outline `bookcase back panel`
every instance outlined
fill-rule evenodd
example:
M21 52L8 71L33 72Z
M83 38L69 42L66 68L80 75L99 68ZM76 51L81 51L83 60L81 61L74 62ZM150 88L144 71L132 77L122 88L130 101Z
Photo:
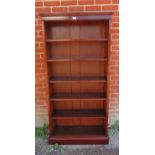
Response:
M92 38L96 39L101 38L107 38L108 36L108 30L107 32L108 23L105 21L94 21L96 22L88 21L82 22L82 21L77 23L73 21L69 21L71 22L60 22L50 23L50 22L46 24L46 32L49 32L47 33L46 34L46 38L49 39L88 39Z
M48 58L50 59L55 58L59 58L57 59L61 58L65 59L66 58L70 58L70 47L69 43L48 43L47 49L48 53Z
M67 23L59 22L58 23L48 22L50 23L46 23L46 32L49 32L47 33L46 34L46 38L49 39L60 39L69 38L70 36L70 30L69 26L70 28L68 21Z
M49 70L49 74L51 71L51 76L54 77L69 77L71 72L70 67L70 62L64 62L66 63L62 62L58 62L60 63L53 62L55 63L50 63L49 66L50 66Z
M70 62L70 77L80 77L81 72L80 67L80 63L78 62Z
M107 33L106 29L107 25L106 22L102 22L98 21L94 22L89 21L84 23L81 22L80 27L80 38L83 39L88 38L88 39L92 38L96 39L101 38L105 38L107 37Z
M63 42L65 43L58 42L60 43L55 43L49 44L47 48L48 52L48 57L52 59L52 58L59 59L63 58L64 59L73 59L90 58L106 58L107 56L107 43L99 42L92 43L90 42L84 42L80 43L78 42L74 42L68 43L70 42Z
M103 58L107 57L107 43L99 42L91 43L87 42L89 43L81 43L79 47L80 55L81 58Z
M85 118L87 119L65 119L55 120L55 126L73 126L74 125L85 126L83 125L88 126L104 126L104 121L105 123L104 119L97 119L99 118L95 119L91 119Z
M70 82L68 83L57 83L50 85L52 88L52 93L71 93L69 94L76 93L82 93L80 94L85 93L106 93L106 85L105 83L99 84L101 83L97 83L91 82L92 83L86 82L77 82L79 83L75 82L71 83Z
M100 77L106 76L107 70L106 66L106 62L81 62L80 66L81 68L81 76L95 76L99 77L102 76Z
M106 107L106 101L58 101L60 102L55 101L52 103L55 110L90 110L95 109L93 110L104 109L105 111Z
M74 62L54 62L49 64L49 75L52 77L84 77L106 77L107 71L107 63L105 62L97 62L99 61L87 62L82 61L80 62L76 61Z

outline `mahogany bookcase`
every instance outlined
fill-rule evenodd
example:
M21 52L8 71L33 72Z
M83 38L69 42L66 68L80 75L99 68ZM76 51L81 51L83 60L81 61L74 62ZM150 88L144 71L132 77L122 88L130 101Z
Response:
M112 13L84 13L80 14L75 13L73 14L47 14L41 15L44 22L46 48L49 92L49 103L48 107L49 127L49 139L48 137L49 144L57 143L62 144L104 144L108 143L108 82L109 78L108 75L109 61L110 39L110 30Z

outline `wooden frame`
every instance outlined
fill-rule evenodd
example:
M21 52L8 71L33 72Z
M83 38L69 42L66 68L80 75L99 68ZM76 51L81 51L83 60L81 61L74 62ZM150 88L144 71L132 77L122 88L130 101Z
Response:
M48 137L49 144L57 143L62 144L108 144L108 120L109 98L109 67L111 23L112 13L69 13L67 14L41 14L45 30L45 39L47 55L47 66L48 74L49 96L48 113L49 123L49 139ZM90 33L85 28L92 30ZM98 38L94 36L102 36ZM95 93L91 92L95 89ZM72 104L73 109L70 108ZM104 52L101 50L104 49Z

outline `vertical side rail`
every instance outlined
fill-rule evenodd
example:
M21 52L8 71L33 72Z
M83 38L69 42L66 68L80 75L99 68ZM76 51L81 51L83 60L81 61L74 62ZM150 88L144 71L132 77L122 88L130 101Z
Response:
M46 75L47 79L46 77L47 90L46 95L47 93L47 101L48 115L48 122L49 126L48 131L48 138L49 138L51 134L54 127L54 125L51 121L51 115L52 107L50 99L50 93L51 89L50 91L49 80L48 82L49 78L49 74L50 76L48 65L48 61L47 63L48 57L48 53L46 40L47 36L46 27L45 21L43 21L44 36L45 53L45 67L46 73L47 77Z
M109 75L110 69L110 55L111 51L110 53L111 49L111 22L112 24L111 19L109 19L108 24L108 54L107 69L107 94L106 98L107 96L106 105L106 128L105 133L107 137L108 135L108 131L109 117L109 97L110 95L109 96L110 90L109 86L110 80L109 76L110 74Z

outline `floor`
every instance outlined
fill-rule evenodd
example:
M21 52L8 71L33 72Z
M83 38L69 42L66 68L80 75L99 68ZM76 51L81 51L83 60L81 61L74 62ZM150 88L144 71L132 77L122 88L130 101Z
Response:
M118 131L111 135L110 137L109 144L107 145L62 145L61 148L63 148L64 152L63 155L113 155L119 155L119 133ZM35 155L62 155L62 154L58 153L60 152L51 153L51 151L48 151L51 146L47 144L47 140L45 140L41 138L36 138L36 151Z

